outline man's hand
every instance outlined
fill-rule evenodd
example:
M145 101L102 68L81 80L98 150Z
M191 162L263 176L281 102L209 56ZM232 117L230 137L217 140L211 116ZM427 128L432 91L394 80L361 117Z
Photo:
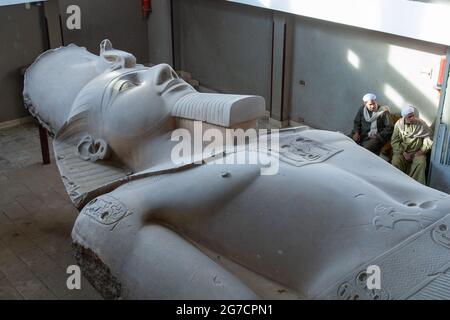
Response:
M376 133L371 133L370 135L369 133L369 138L372 139L377 139L378 138L378 134Z
M411 153L403 152L403 155L406 161L410 161L413 159L413 155L415 154Z
M353 135L353 137L352 137L355 142L359 142L360 140L360 134L357 132L356 131Z
M417 156L424 156L425 154L426 153L421 150L418 151L414 154Z

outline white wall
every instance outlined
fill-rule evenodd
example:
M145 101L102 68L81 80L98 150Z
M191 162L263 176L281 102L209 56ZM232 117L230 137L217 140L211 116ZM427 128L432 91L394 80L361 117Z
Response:
M450 6L438 4L432 4L416 1L394 0L228 0L228 1L260 7L327 21L368 29L435 43L450 45Z
M352 121L357 110L362 103L362 96L369 91L377 95L379 103L389 105L393 112L397 112L406 104L411 104L418 108L420 116L431 125L436 118L439 99L438 92L435 88L441 55L445 55L446 47L366 30L328 23L312 19L297 17L295 29L294 61L291 118L298 118L315 127L350 132L352 125ZM300 79L306 81L306 86L299 86Z

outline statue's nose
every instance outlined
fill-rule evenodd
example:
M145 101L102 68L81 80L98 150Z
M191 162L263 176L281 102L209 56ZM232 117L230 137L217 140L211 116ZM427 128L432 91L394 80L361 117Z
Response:
M156 78L156 85L161 85L173 79L178 78L177 74L175 72L169 65L165 64L161 64L155 67L159 69L157 69Z

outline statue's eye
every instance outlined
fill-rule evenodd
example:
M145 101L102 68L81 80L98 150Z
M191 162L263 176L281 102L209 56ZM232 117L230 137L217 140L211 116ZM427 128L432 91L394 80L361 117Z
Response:
M117 86L119 92L127 90L133 88L137 86L138 85L133 82L128 80L123 80L125 81L120 81Z

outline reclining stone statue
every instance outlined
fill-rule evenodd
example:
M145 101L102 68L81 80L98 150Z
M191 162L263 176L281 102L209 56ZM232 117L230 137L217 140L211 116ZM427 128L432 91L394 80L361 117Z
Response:
M28 110L54 134L55 159L70 198L81 211L73 229L72 235L79 262L87 278L106 298L155 299L394 299L450 298L450 196L420 184L340 133L299 127L279 131L278 172L272 175L260 175L261 164L211 164L192 162L177 164L170 159L175 143L170 137L177 128L190 129L194 120L213 128L250 128L264 111L264 99L257 96L199 93L178 77L170 66L163 64L148 68L138 64L131 54L113 49L109 41L103 41L99 57L75 45L47 51L26 71L24 97ZM379 269L380 285L371 286L373 266ZM216 152L226 158L236 155L232 152ZM256 148L247 152L259 154L263 149Z

